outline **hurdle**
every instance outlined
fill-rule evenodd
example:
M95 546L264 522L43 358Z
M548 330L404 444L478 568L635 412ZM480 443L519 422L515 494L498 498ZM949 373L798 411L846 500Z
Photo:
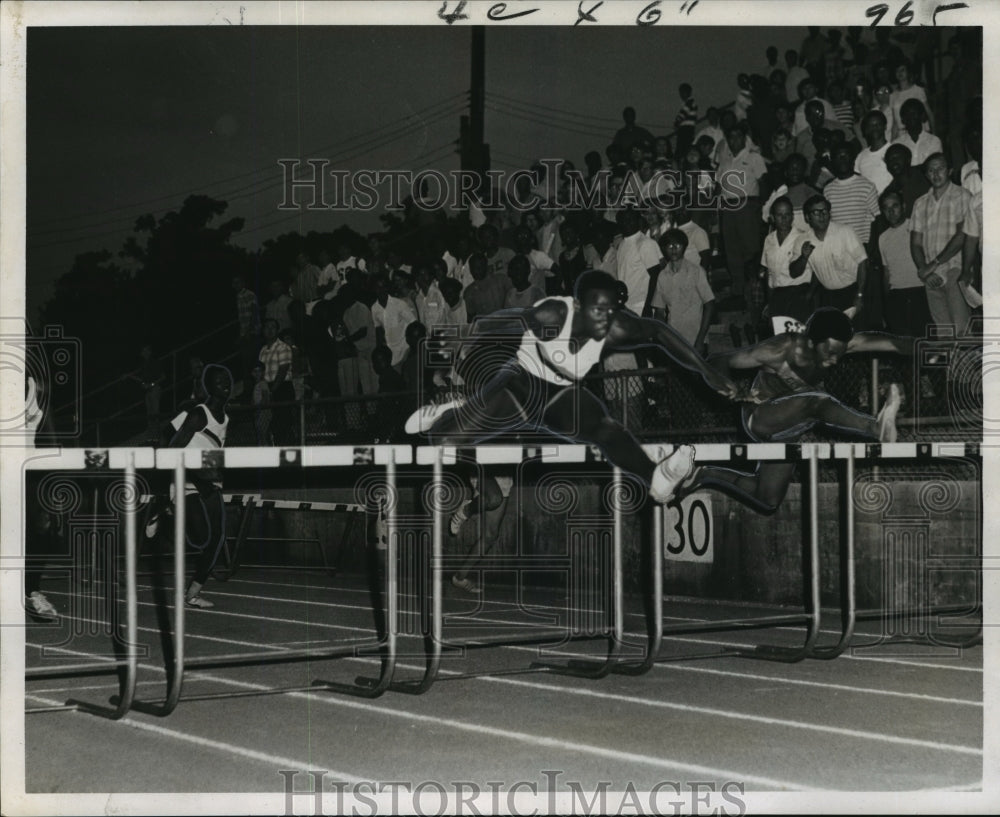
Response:
M133 710L165 717L180 703L185 669L192 667L255 666L373 654L381 656L381 673L375 684L351 684L317 679L307 686L283 687L264 691L212 693L185 697L185 701L278 694L320 689L374 699L389 688L397 661L398 614L397 605L398 569L396 554L396 464L410 464L412 453L410 446L384 445L362 447L340 446L281 449L235 448L220 450L180 449L132 449L72 450L30 461L26 467L37 470L91 471L96 470L125 470L125 590L126 594L125 659L25 669L26 679L115 673L124 668L118 696L112 698L113 709L71 698L63 706L26 709L26 714L57 711L84 711L117 720ZM139 650L137 584L137 522L139 499L136 483L136 467L173 470L176 494L183 497L186 470L203 468L318 467L359 467L384 466L386 483L380 487L387 495L388 550L384 582L385 615L384 634L372 640L316 649L290 649L274 655L255 652L193 657L186 655L184 594L186 570L184 502L177 503L175 512L173 656L166 656L167 688L163 700L137 700L136 689Z
M443 543L444 511L441 496L444 465L454 465L464 456L480 465L517 464L528 462L557 463L591 463L604 462L587 446L578 444L543 443L536 445L482 445L471 448L448 446L416 446L415 462L419 465L431 465L434 489L432 505L432 540L429 557L430 571L430 627L424 636L426 668L419 679L394 681L391 690L412 694L423 694L438 680L460 680L486 675L507 675L548 672L591 678L600 678L608 675L619 661L624 643L624 608L622 550L623 516L620 498L623 487L622 473L617 467L611 467L612 501L612 565L610 610L606 611L603 632L596 634L570 634L566 628L544 628L534 625L527 632L453 643L444 640L443 585ZM608 644L605 659L594 666L573 663L535 662L525 668L501 671L450 673L439 677L443 651L447 649L479 649L499 646L563 644L567 641L606 640ZM491 558L491 565L496 567L510 560Z
M894 443L837 443L833 445L832 457L844 463L842 485L847 494L846 511L843 521L846 534L841 537L840 560L840 607L841 633L836 643L830 646L815 646L808 657L828 660L838 657L851 645L857 622L876 620L891 615L901 618L924 618L953 615L977 615L979 619L978 629L966 638L948 642L949 646L961 648L972 646L982 641L982 604L981 581L982 537L978 538L977 555L980 581L976 600L971 606L949 605L936 605L920 610L858 610L857 605L855 562L856 535L855 520L855 503L851 495L855 482L855 465L857 460L914 460L918 462L947 459L973 461L981 461L981 443L953 442L898 442ZM895 636L878 643L897 643L929 639L913 639ZM937 637L932 643L943 644Z
M697 462L718 462L803 459L808 463L809 524L807 591L803 613L701 622L663 627L663 569L661 548L654 543L650 567L651 579L647 623L648 651L645 660L637 664L619 664L613 671L630 674L644 674L655 664L669 661L721 657L742 657L792 663L808 658L829 660L840 656L851 642L857 620L873 620L886 614L883 610L858 611L856 604L855 543L855 508L849 492L844 516L840 550L840 609L841 631L835 645L824 646L817 643L821 623L818 488L818 467L821 460L841 461L846 465L839 473L839 485L853 491L856 459L913 459L926 461L934 458L979 456L979 444L953 443L799 443L711 444L695 445ZM805 625L804 640L798 648L761 643L752 648L726 648L716 651L677 657L665 657L660 655L664 636L774 628L791 625ZM940 606L922 610L908 611L907 616L918 617L975 612L961 606ZM975 643L975 635L962 645ZM981 613L981 601L977 600L976 609Z

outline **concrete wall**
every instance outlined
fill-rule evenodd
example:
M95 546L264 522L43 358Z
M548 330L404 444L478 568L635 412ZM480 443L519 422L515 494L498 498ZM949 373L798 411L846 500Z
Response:
M947 480L878 482L865 475L855 482L857 591L859 608L878 608L885 602L895 605L965 603L975 598L975 566L982 526L981 489L979 482ZM773 516L761 515L718 493L711 494L714 535L714 563L665 562L665 588L667 594L799 605L803 598L802 561L807 533L800 485L793 484L780 510ZM568 530L579 548L587 535L611 529L606 500L607 484L585 479L573 481L574 491L561 495L550 485L529 485L511 496L514 512L508 514L494 553L566 559ZM330 563L353 567L361 565L363 519L345 540L346 514L282 510L254 520L257 535L315 538L324 543ZM840 516L841 506L836 483L820 483L821 576L824 605L838 600ZM641 495L630 491L623 501L628 510L624 528L624 562L628 586L635 590L649 562L642 549L651 536L649 511L641 506ZM300 543L260 546L251 545L248 552L265 559L318 564L317 545ZM326 489L304 488L266 492L278 498L333 502L354 502L354 488ZM418 500L427 476L418 474L401 480L399 510L404 515L420 514ZM457 557L475 542L475 526L467 523L458 539L446 536L445 551ZM429 520L414 517L402 524L425 528Z

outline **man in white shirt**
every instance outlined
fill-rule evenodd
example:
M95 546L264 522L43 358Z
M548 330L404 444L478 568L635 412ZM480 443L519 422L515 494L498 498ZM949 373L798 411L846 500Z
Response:
M617 251L617 263L616 278L625 284L628 290L627 308L640 317L647 310L651 294L651 277L659 271L662 258L660 250L656 242L642 233L643 220L639 212L632 208L620 211L619 220L624 237Z
M760 248L761 212L760 183L768 171L761 154L749 150L745 133L739 126L734 126L725 133L728 150L719 165L717 179L721 190L720 213L720 224L733 295L743 297L745 282L756 279L757 260ZM754 325L758 316L751 315Z
M817 291L817 307L829 306L841 310L853 307L860 311L863 304L863 294L867 272L867 254L853 230L830 220L831 204L820 194L809 199L803 207L809 230L796 240L796 256L789 266L790 275L797 278L808 269L820 286Z
M398 370L409 350L406 338L406 327L419 319L412 300L414 289L412 278L405 273L398 272L391 283L389 292L382 316L382 324L385 334L385 341L392 353L391 365Z
M872 182L880 195L892 181L892 176L886 166L884 158L889 145L885 137L886 123L886 117L879 111L872 111L867 114L862 123L862 133L868 146L859 153L854 163L854 171Z
M922 103L916 99L908 99L903 103L900 113L903 128L898 138L892 143L903 145L911 151L911 165L916 166L923 165L928 157L943 150L941 140L936 136L924 130L923 125L926 120L926 112Z

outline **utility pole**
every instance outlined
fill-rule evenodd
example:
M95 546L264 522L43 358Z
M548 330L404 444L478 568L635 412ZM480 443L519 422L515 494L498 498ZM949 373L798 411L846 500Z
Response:
M486 171L490 168L489 146L484 141L485 87L485 26L472 26L471 31L470 114L460 118L461 166L463 170L470 170L480 175L480 195L485 196Z

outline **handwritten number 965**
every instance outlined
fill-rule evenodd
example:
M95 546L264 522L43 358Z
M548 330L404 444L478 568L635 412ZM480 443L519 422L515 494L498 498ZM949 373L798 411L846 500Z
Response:
M865 12L865 16L872 19L871 27L879 25L890 10L890 5L886 3L879 3L869 7ZM913 4L912 0L908 0L900 9L894 19L894 26L907 26L911 24L915 13L910 9ZM935 6L932 16L932 25L936 25L936 18L939 13L956 9L969 8L965 1Z

